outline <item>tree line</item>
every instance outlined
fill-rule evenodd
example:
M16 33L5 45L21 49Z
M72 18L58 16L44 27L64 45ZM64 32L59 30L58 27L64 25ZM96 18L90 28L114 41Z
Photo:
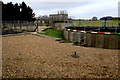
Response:
M120 21L120 17L117 17L108 16L100 18L100 20L111 20L116 21Z
M13 4L11 3L13 2L10 2L6 4L5 5L2 1L2 21L34 21L35 20L34 16L36 15L32 12L34 11L30 8L32 7L27 6L24 1L23 3L22 1L22 4L17 4L19 3Z

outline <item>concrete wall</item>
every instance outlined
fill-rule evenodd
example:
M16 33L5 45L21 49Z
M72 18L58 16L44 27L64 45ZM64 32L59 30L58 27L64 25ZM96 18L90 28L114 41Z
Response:
M14 30L21 30L32 31L37 27L35 26L23 26L19 27L21 26L18 26L14 27Z
M106 34L101 34L87 33L76 32L72 32L65 30L64 31L64 35L65 39L70 40L72 42L76 42L85 43L88 45L86 46L93 47L101 48L112 49L120 49L120 35L116 35Z
M69 35L67 30L65 30L64 32L63 30L64 38L67 40L69 40L68 35Z
M73 42L74 42L74 32L68 32L70 33L69 38L70 41Z
M56 29L66 29L64 28L68 26L72 24L70 23L55 23L54 25Z
M106 35L102 34L95 34L97 35L96 40L95 47L102 48L103 48L105 43L104 42L104 36Z

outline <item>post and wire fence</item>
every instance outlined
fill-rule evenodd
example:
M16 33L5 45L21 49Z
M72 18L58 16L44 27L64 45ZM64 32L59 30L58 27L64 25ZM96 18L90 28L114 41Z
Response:
M74 30L79 29L77 28L83 27L85 32L87 29L88 31L88 27L95 28L96 28L96 31L101 32L102 28L108 29L106 28L108 28L112 30L112 32L116 32L114 33L118 32L118 30L120 27L120 21L110 21L104 20L106 21L102 20L104 21L72 21L71 26L67 26L70 27L74 27Z
M34 31L36 27L37 22L36 24L34 21L28 22L30 21L2 21L2 34L9 33L17 32L30 31ZM39 22L38 25L40 25Z

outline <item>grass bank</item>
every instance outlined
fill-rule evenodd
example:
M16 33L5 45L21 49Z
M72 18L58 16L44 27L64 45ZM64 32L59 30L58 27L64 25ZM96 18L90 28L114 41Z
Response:
M47 35L52 37L64 39L63 32L62 30L51 29L47 29L41 33L39 34L42 34Z

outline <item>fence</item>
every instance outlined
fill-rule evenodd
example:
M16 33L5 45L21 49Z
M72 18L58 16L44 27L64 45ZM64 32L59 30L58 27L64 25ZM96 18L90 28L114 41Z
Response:
M79 32L76 32L68 30L64 30L64 38L74 43L76 43L77 41L78 45L83 45L83 44L90 47L104 48L109 49L120 49L120 33L116 34L118 33L115 34L105 33L87 32L83 31Z
M60 22L54 24L55 28L58 29L65 29L65 27L72 27L76 28L76 26L82 27L83 26L84 26L85 30L87 26L96 27L100 27L98 28L105 27L117 27L115 28L120 27L120 21L106 21L102 20L94 21L74 21L70 20L72 21L69 20L68 21Z
M120 26L120 21L109 21L111 20L106 21L102 20L97 20L99 21L73 21L72 24L74 26L105 26L112 27L116 27ZM106 22L106 23L105 24L105 22Z
M33 22L23 21L3 21L2 24L2 34L11 33L17 32L30 31L34 31L36 27L40 25L41 24Z

